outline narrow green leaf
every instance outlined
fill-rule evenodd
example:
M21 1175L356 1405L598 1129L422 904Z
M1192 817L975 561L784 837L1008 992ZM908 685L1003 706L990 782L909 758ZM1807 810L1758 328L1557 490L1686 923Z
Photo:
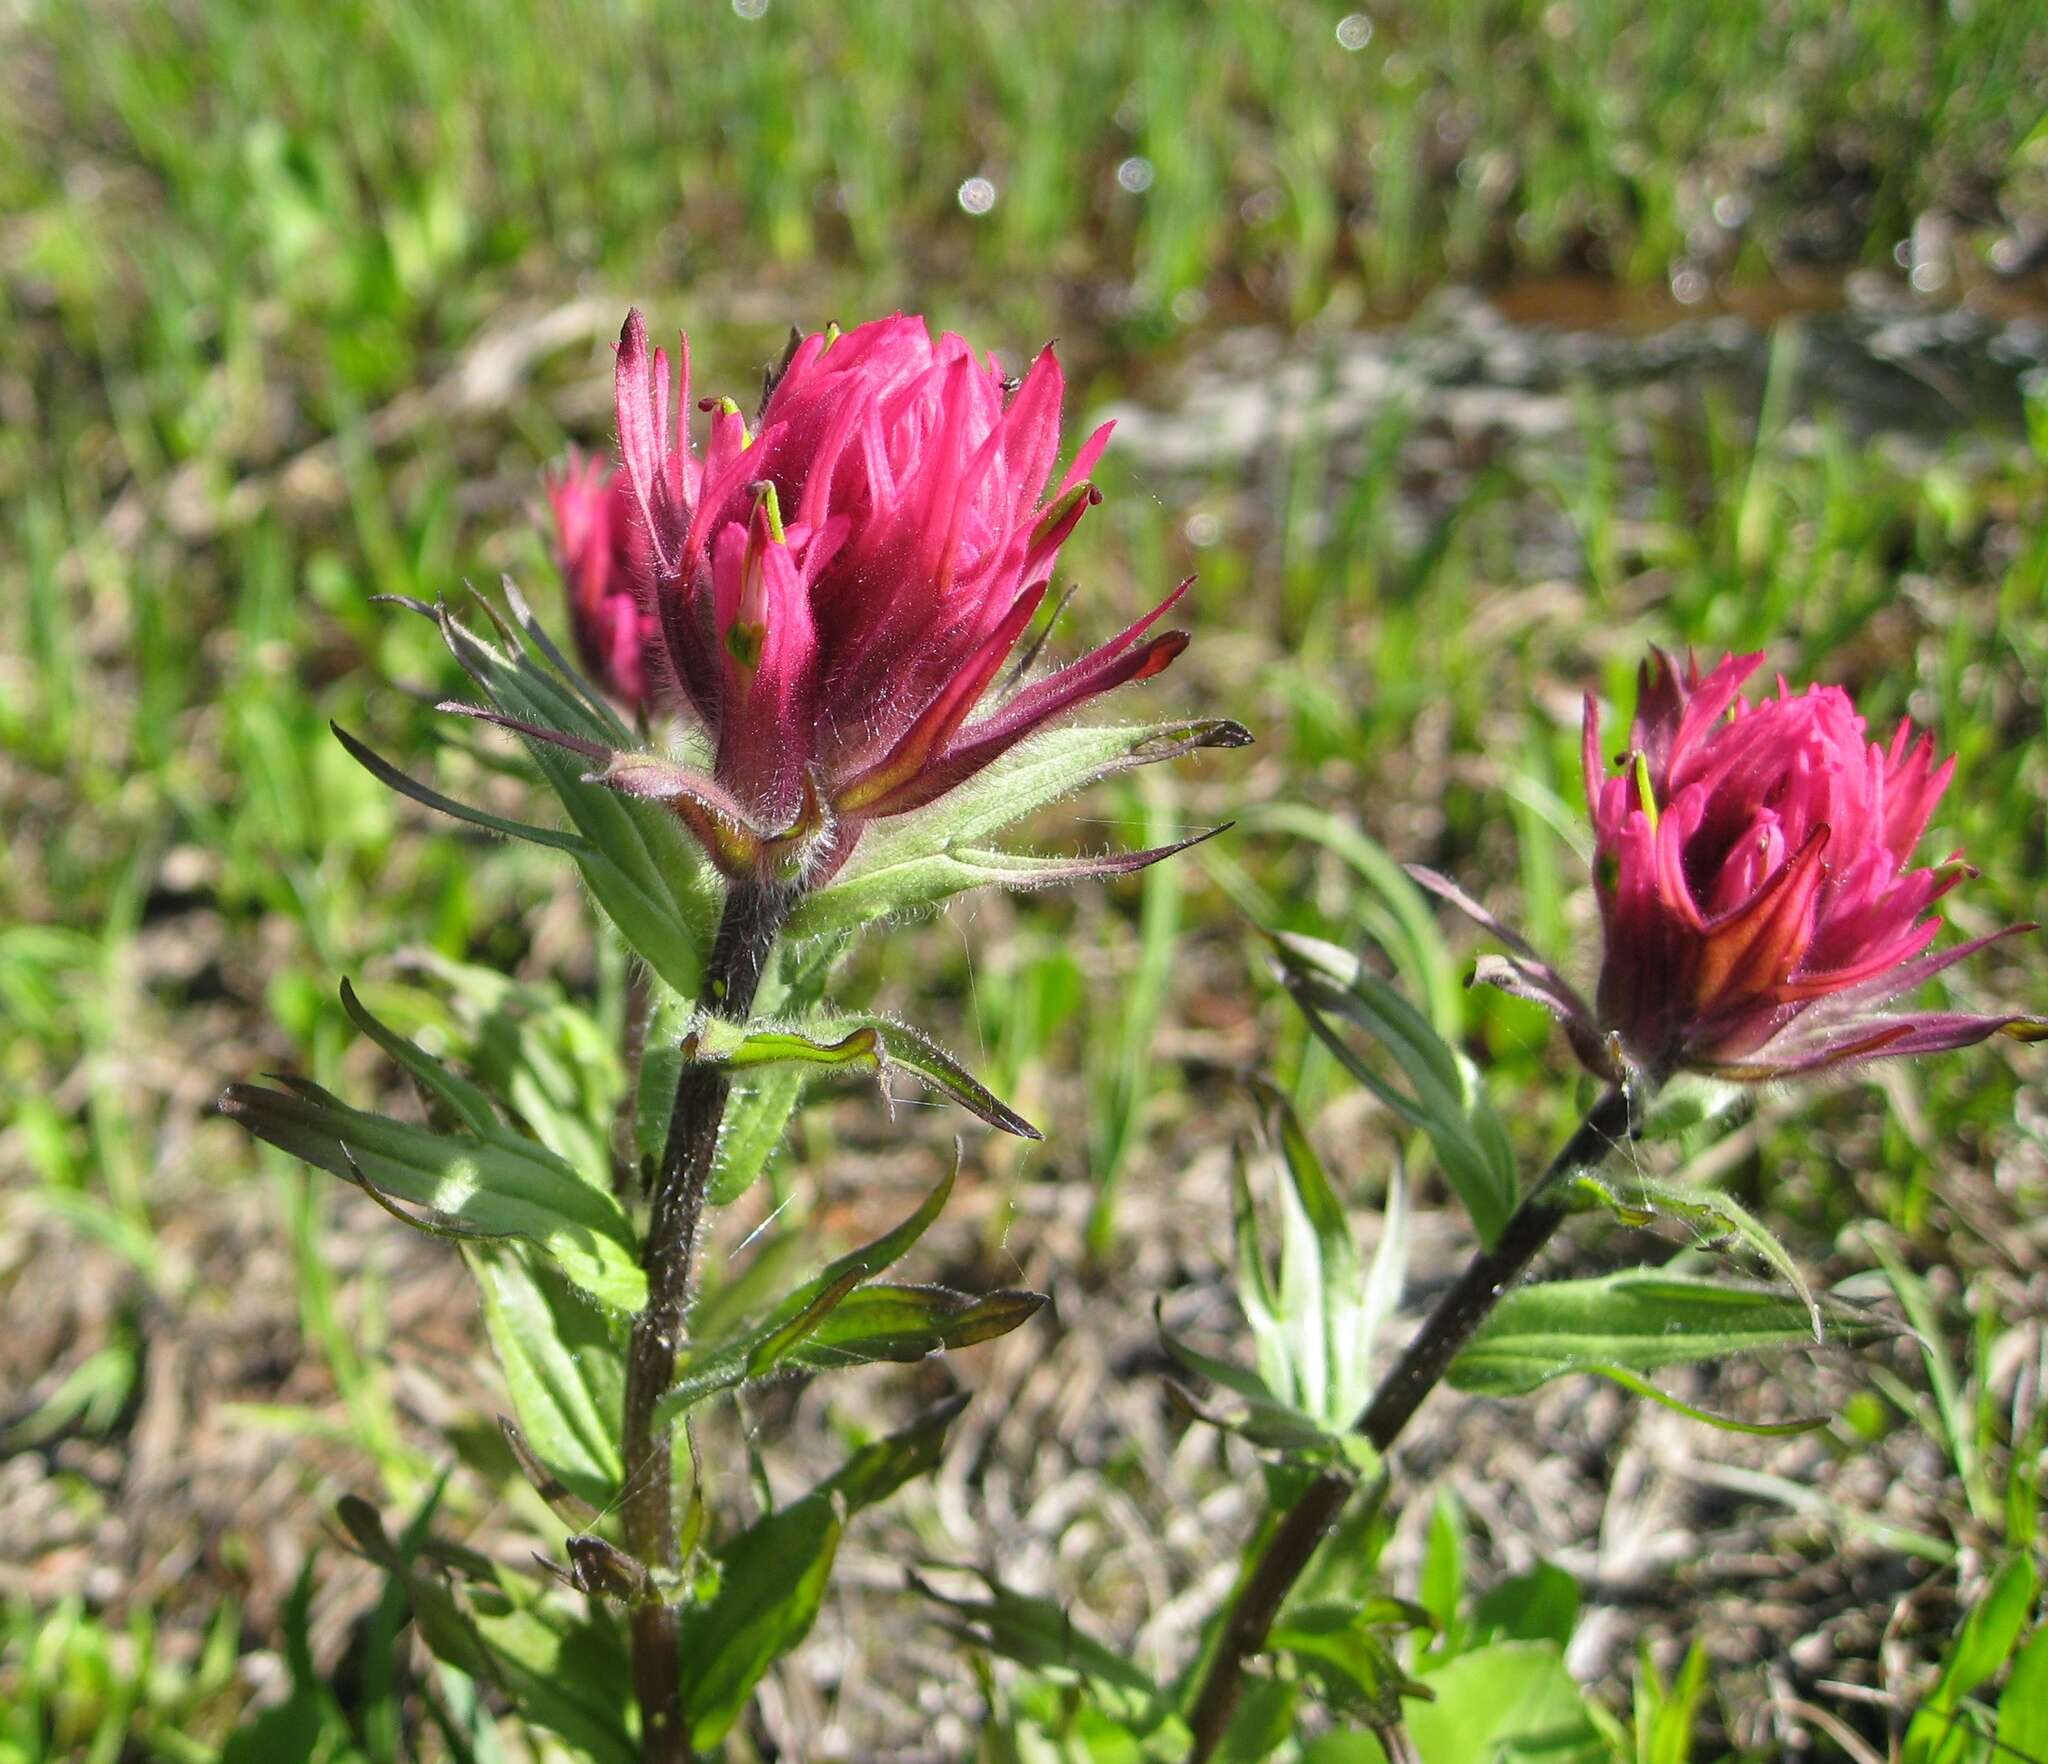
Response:
M2002 1758L2014 1761L2048 1759L2048 1621L2036 1625L2029 1640L2017 1652L1998 1705L1996 1733Z
M865 1277L865 1270L856 1268L848 1271L836 1282L817 1295L801 1313L764 1334L750 1345L741 1369L743 1377L758 1377L766 1374L820 1329Z
M1230 1390L1253 1402L1263 1402L1284 1406L1284 1400L1276 1394L1259 1374L1226 1361L1209 1356L1187 1346L1161 1328L1159 1341L1170 1357L1189 1373Z
M1233 1164L1233 1226L1239 1303L1251 1328L1262 1381L1274 1400L1291 1406L1297 1404L1300 1397L1285 1335L1280 1323L1278 1299L1259 1238L1259 1218L1242 1158Z
M685 997L695 997L715 930L722 888L704 852L666 808L584 781L591 764L584 757L544 741L521 736L525 751L557 796L590 853L572 853L600 906L628 942L670 986ZM617 719L525 655L509 656L465 628L442 608L437 615L445 642L500 713L611 748L620 744Z
M581 859L595 850L582 836L502 817L466 804L416 780L396 768L338 724L329 723L332 732L348 754L387 787L427 807L500 835L567 852Z
M789 1356L798 1363L821 1369L878 1361L912 1362L943 1351L970 1346L1009 1333L1031 1319L1046 1303L1045 1295L1011 1288L983 1295L968 1295L940 1288L875 1283L857 1287L814 1328L792 1345Z
M535 1455L574 1494L598 1510L609 1510L618 1492L623 1472L618 1446L622 1409L624 1346L620 1327L547 1265L517 1247L469 1247L465 1253L482 1292L484 1317L524 1438Z
M2028 1625L2039 1589L2039 1575L2028 1555L2016 1554L2002 1566L1969 1612L1948 1653L1934 1689L1920 1705L1908 1727L1901 1755L1901 1764L1955 1764L1974 1755L1972 1736L1981 1731L1964 1712L1965 1700L2004 1666Z
M1513 1148L1486 1095L1481 1077L1469 1058L1445 1043L1422 1014L1348 953L1314 939L1284 933L1274 939L1283 978L1312 1029L1353 1077L1388 1107L1427 1136L1448 1181L1459 1196L1484 1243L1494 1242L1513 1207L1518 1183ZM1354 1025L1384 1048L1412 1087L1405 1091L1382 1076L1332 1023L1333 1016Z
M764 1673L808 1634L820 1606L843 1529L841 1512L830 1497L820 1492L764 1517L716 1553L721 1570L718 1593L709 1603L684 1613L680 1650L684 1706L692 1746L701 1753L718 1746L746 1706Z
M1450 1382L1461 1390L1492 1396L1522 1395L1555 1378L1583 1371L1642 1374L1667 1366L1813 1343L1810 1314L1802 1303L1766 1288L1631 1271L1590 1279L1533 1284L1508 1292L1449 1371ZM1832 1340L1852 1346L1896 1332L1892 1325L1844 1302L1822 1300L1823 1320Z
M1276 1089L1254 1082L1267 1141L1280 1158L1287 1179L1281 1193L1283 1225L1280 1289L1280 1323L1290 1346L1298 1405L1332 1429L1346 1428L1363 1405L1368 1379L1362 1336L1362 1286L1355 1247L1341 1203L1290 1104Z
M804 1074L800 1069L789 1067L760 1072L750 1083L734 1085L722 1126L713 1174L707 1189L707 1202L714 1206L727 1206L744 1194L767 1168L787 1134L804 1092Z
M1073 878L1077 860L1038 859L976 849L989 835L1100 779L1206 748L1245 746L1251 738L1241 725L1221 720L1199 720L1134 727L1065 727L1034 736L925 809L880 823L864 837L848 867L823 888L812 892L793 915L788 928L792 936L847 932L881 917L927 908L964 890L993 885L1032 887Z
M492 1135L503 1126L498 1111L486 1092L449 1071L442 1063L377 1019L363 1004L349 979L341 980L340 997L345 1012L356 1027L404 1069L428 1095L438 1100L464 1126L477 1135Z
M1646 1377L1627 1368L1610 1364L1588 1363L1582 1370L1607 1379L1620 1387L1684 1417L1725 1432L1768 1438L1793 1437L1813 1432L1827 1425L1827 1416L1813 1416L1772 1423L1747 1421L1689 1403L1651 1383Z
M1814 1341L1824 1341L1824 1317L1801 1270L1774 1234L1733 1198L1713 1190L1687 1189L1638 1173L1632 1175L1624 1189L1593 1173L1580 1173L1573 1185L1579 1194L1608 1209L1626 1224L1641 1225L1660 1215L1682 1220L1715 1238L1733 1238L1756 1252L1795 1292L1809 1311Z
M928 1408L905 1428L857 1450L817 1492L839 1498L850 1514L879 1503L910 1481L937 1468L949 1428L970 1401L969 1393L960 1392Z
M1438 1036L1455 1036L1463 1017L1462 992L1453 958L1427 898L1392 855L1367 833L1327 812L1288 801L1254 809L1247 819L1264 831L1309 839L1336 854L1362 878L1386 909L1386 925L1375 935L1411 989L1428 1003L1427 1017Z
M883 1236L838 1259L787 1295L766 1317L738 1331L694 1346L681 1362L675 1386L662 1398L658 1413L670 1421L700 1401L743 1382L761 1344L813 1312L822 1297L838 1292L837 1304L863 1280L885 1271L919 1239L943 1208L958 1172L957 1155L953 1166L912 1214Z
M600 1301L621 1310L637 1310L646 1300L634 1232L619 1204L544 1147L504 1130L477 1136L445 1135L351 1108L315 1085L296 1079L288 1093L251 1085L233 1085L221 1097L221 1110L266 1141L309 1163L350 1180L364 1178L384 1194L430 1210L462 1231L527 1238L555 1258L570 1279Z
M732 1024L711 1016L698 1017L684 1043L684 1056L719 1062L739 1071L791 1066L838 1071L872 1071L885 1079L890 1070L905 1070L951 1098L992 1126L1030 1140L1043 1138L1037 1129L996 1097L947 1052L912 1027L871 1013L817 1013L797 1023Z

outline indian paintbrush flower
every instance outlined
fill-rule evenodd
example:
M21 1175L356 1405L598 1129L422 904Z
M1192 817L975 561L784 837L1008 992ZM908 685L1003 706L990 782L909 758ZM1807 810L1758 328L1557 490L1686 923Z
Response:
M1872 741L1847 692L1828 685L1747 702L1741 694L1762 656L1727 657L1707 675L1656 650L1644 665L1627 749L1607 763L1596 703L1587 697L1582 745L1605 947L1594 1004L1440 877L1418 876L1486 923L1513 953L1482 965L1479 977L1544 1003L1563 1019L1581 1059L1605 1078L1640 1072L1655 1084L1682 1070L1742 1082L1804 1076L1869 1060L1955 1049L2003 1033L2026 1040L2048 1035L2048 1021L2027 1015L1892 1011L1892 1003L1987 944L2032 926L2013 926L1930 955L1942 922L1931 908L1971 872L1959 854L1916 868L1912 854L1953 773L1953 759L1937 764L1933 739L1903 721L1887 742Z
M545 483L554 518L558 564L568 589L571 624L579 656L597 685L637 713L651 703L649 652L657 640L654 616L646 603L649 551L630 485L598 461L575 458Z
M1151 630L1188 584L1092 653L1035 681L1019 685L1036 645L1015 657L1046 595L1060 547L1099 494L1088 478L1110 431L1097 429L1046 496L1058 449L1063 374L1049 345L1018 380L949 333L933 340L922 318L899 316L795 339L752 429L731 400L707 400L709 439L700 455L688 435L690 360L683 340L672 426L670 364L633 311L621 332L616 372L621 492L593 474L567 480L555 503L581 611L589 581L602 665L622 689L631 676L614 662L630 646L612 587L626 566L655 622L658 653L642 680L687 708L712 745L708 775L649 752L600 754L604 783L670 804L732 877L822 880L844 863L868 822L927 807L1065 711L1116 686L1160 673L1186 645L1185 632Z

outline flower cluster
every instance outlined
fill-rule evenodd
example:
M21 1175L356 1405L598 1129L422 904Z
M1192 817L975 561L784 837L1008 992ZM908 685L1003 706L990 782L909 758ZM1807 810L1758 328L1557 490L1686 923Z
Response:
M570 620L580 658L592 677L606 692L638 713L648 708L652 701L651 659L657 628L642 589L650 569L649 551L628 484L596 460L574 458L545 484L554 516L558 564L569 591Z
M670 365L633 312L620 338L615 379L622 472L570 478L554 504L585 657L617 695L633 703L670 692L694 714L714 750L708 778L646 753L611 758L603 776L617 788L672 803L730 874L824 877L846 860L866 822L928 806L1061 713L1113 687L1159 673L1187 644L1185 632L1151 632L1187 584L1092 654L989 702L1042 603L1062 544L1098 496L1088 477L1109 436L1106 425L1084 443L1048 498L1059 438L1063 375L1050 347L1015 381L952 334L933 339L921 318L899 316L796 341L752 429L731 400L706 400L710 436L700 456L688 433L690 374L686 339L672 406Z
M1846 692L1827 685L1747 703L1741 693L1763 658L1729 656L1708 674L1656 651L1644 666L1627 750L1606 763L1597 704L1586 700L1583 751L1605 951L1593 1005L1489 917L1513 953L1482 968L1482 977L1543 1003L1563 1018L1582 1060L1607 1077L1634 1070L1656 1083L1682 1070L1746 1082L1800 1076L1871 1059L1955 1049L2001 1032L2028 1040L2048 1033L2048 1024L2032 1016L1890 1011L1892 1002L1987 944L2032 926L2017 926L1929 955L1942 920L1929 909L1971 872L1956 852L1934 866L1914 867L1913 852L1951 777L1953 761L1936 764L1934 741L1903 721L1888 743L1873 742ZM1423 872L1424 880L1476 912L1450 885Z

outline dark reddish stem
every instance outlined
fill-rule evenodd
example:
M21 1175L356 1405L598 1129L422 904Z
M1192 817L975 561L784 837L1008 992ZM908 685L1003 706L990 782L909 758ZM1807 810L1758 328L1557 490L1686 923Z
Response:
M1561 1193L1573 1175L1598 1167L1631 1130L1628 1094L1617 1086L1602 1097L1511 1216L1496 1243L1478 1253L1429 1316L1355 1425L1377 1452L1386 1452L1510 1285L1525 1271L1568 1214ZM1207 1764L1223 1741L1242 1693L1245 1669L1264 1645L1281 1606L1355 1489L1353 1479L1327 1470L1317 1477L1286 1512L1241 1588L1215 1647L1188 1720L1195 1740L1187 1764Z
M686 1061L680 1070L664 1151L656 1177L642 1257L649 1297L631 1326L624 1404L622 1512L627 1548L660 1578L678 1568L678 1525L674 1507L674 1428L657 1420L657 1405L670 1386L686 1314L707 1188L730 1085L722 1066ZM643 1764L686 1764L693 1755L682 1704L679 1612L662 1597L635 1606L630 1622L635 1693L641 1713ZM737 883L730 892L705 977L702 1001L720 1015L743 1020L753 1002L789 905L786 894Z

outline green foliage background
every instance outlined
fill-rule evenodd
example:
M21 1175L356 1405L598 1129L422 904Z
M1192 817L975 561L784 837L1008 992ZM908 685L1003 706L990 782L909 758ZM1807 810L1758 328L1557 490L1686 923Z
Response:
M351 1246L383 1222L208 1117L220 1083L276 1065L374 1085L334 991L345 971L437 1009L391 958L418 949L564 986L616 1026L624 964L588 940L571 879L541 853L454 836L381 788L329 736L336 717L406 764L424 751L425 700L460 684L428 631L370 605L373 592L437 596L508 570L552 605L536 473L567 446L608 444L608 335L628 299L693 334L703 387L746 389L787 328L902 305L1015 355L1058 333L1082 411L1115 394L1162 395L1215 329L1277 324L1301 360L1360 323L1400 318L1446 279L1478 280L1538 314L1655 324L1696 277L1730 310L1776 314L1834 302L1845 271L1891 271L1899 245L1930 288L2039 300L2028 263L2048 219L2048 12L2035 0L1931 8L1920 0L1400 4L1357 14L1296 1L808 4L26 4L0 18L0 1302L0 1449L36 1496L10 1495L0 1757L213 1758L249 1694L237 1658L283 1651L305 1698L282 1705L375 1758L406 1756L402 1692L372 1674L330 1692L300 1670L313 1587L253 1536L365 1479L416 1503L436 1473L418 1422L394 1396L393 1295ZM878 985L980 1061L994 1088L1062 1128L1031 1174L1090 1194L1089 1279L1115 1284L1137 1255L1128 1224L1234 1128L1216 1074L1268 1063L1311 1115L1336 1088L1260 975L1244 917L1344 937L1376 907L1377 847L1446 867L1556 950L1587 929L1571 824L1577 690L1620 696L1645 638L1766 646L1789 675L1820 668L1863 690L1875 723L1908 711L1938 726L1961 768L1930 845L1964 845L1984 873L1955 914L1967 931L2036 912L2044 867L2043 602L2048 593L2048 405L2019 426L1961 405L1934 447L1876 446L1822 392L1794 408L1692 396L1648 435L1619 432L1591 389L1567 443L1431 466L1418 415L1389 409L1361 448L1301 438L1193 483L1125 470L1072 562L1086 586L1069 640L1111 628L1184 568L1200 568L1196 647L1146 704L1241 717L1262 737L1251 763L1102 792L1081 839L1153 840L1237 812L1236 834L1138 885L981 909L971 962L951 920L901 937ZM1951 1592L1986 1536L2028 1546L2040 1446L2016 1366L2039 1365L2045 1179L2036 1066L1999 1052L1764 1113L1732 1182L1834 1275L1873 1265L1861 1223L1881 1220L1946 1362L1906 1355L1843 1424L1843 1449L1925 1430L1942 1462L1931 1552ZM1399 978L1497 1071L1518 1150L1533 1157L1564 1119L1563 1061L1522 1006L1458 1000L1459 952L1394 923ZM163 1396L177 1342L232 1327L243 1260L264 1244L287 1256L293 1324L230 1416L203 1380ZM180 1430L269 1429L305 1455L284 1499L221 1514L179 1483ZM2016 949L1960 980L1969 998L2044 1002L2037 963ZM1370 1206L1395 1135L1383 1121L1333 1159L1351 1204ZM1017 1166L988 1153L991 1238L1011 1229ZM826 1196L858 1180L824 1129L805 1168ZM1569 533L1569 561L1531 564L1531 525ZM135 1552L99 1563L117 1519Z

